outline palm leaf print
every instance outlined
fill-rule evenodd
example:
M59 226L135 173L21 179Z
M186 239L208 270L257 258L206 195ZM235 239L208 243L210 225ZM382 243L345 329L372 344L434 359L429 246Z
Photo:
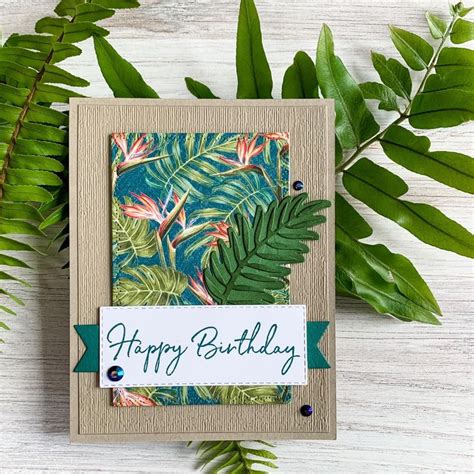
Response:
M225 180L219 187L219 194L213 197L212 202L213 206L197 210L190 216L193 218L201 218L207 220L211 220L228 222L234 213L239 213L246 216L250 216L254 214L258 205L265 207L275 199L275 195L276 185L272 187L265 183L258 174L242 174L239 180L234 178Z
M157 265L147 266L142 265L132 268L127 268L122 272L132 278L120 278L113 287L113 300L116 305L121 306L151 306L168 305L172 301L180 297L187 286L187 279L185 275L175 269L162 267Z
M281 403L282 399L282 391L280 387L276 386L233 386L228 385L224 386L216 386L206 387L213 400L217 400L222 404L256 404L273 403L277 402Z
M195 134L177 134L174 139L169 141L167 145L170 156L155 162L147 167L148 174L146 181L148 185L161 191L168 190L171 186L180 195L190 189L192 197L201 199L205 197L199 187L216 185L216 177L220 170L218 166L221 162L218 157L224 153L231 153L235 151L237 136L233 134L209 133L199 133Z
M232 216L237 213L241 214L249 218L254 215L258 205L266 209L271 202L275 199L275 194L277 186L270 187L259 175L242 173L239 180L234 177L226 179L219 187L219 193L214 196L212 200L213 207L201 207L191 214L191 218L207 221L223 222L227 224L231 221ZM203 234L186 249L187 257L200 248L209 244L214 239L207 234ZM210 248L203 256L203 266L208 260Z
M150 228L148 221L144 220L133 219L125 216L122 211L118 199L114 198L112 204L112 221L113 219L112 231L113 251L115 256L125 256L124 260L119 263L124 266L140 257L151 257L157 252L155 233ZM125 202L130 204L130 200L126 198Z

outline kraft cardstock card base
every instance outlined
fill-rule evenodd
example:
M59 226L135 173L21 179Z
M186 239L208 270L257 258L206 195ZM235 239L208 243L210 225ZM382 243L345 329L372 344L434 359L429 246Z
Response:
M113 133L111 138L112 192L112 254L113 304L122 306L139 305L216 305L203 283L203 270L207 265L211 252L216 251L219 241L228 242L227 230L236 214L252 219L258 206L267 207L273 200L282 198L288 194L289 165L289 135L285 132L267 133ZM287 403L291 398L291 387L235 387L231 390L209 390L206 386L168 387L147 387L143 386L114 389L113 404L117 406L192 404L242 404ZM276 303L289 303L289 284L282 288L271 290Z
M110 100L76 99L71 101L70 137L71 267L71 437L78 441L258 439L332 439L335 435L334 266L334 119L332 102L323 100L227 101Z

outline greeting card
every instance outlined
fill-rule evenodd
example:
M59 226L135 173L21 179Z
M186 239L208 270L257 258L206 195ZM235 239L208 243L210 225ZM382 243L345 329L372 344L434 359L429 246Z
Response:
M335 432L333 251L332 104L326 101L209 101L101 100L79 99L72 102L71 117L71 371L71 436L76 440L140 439L254 439L263 435L272 438L332 438Z

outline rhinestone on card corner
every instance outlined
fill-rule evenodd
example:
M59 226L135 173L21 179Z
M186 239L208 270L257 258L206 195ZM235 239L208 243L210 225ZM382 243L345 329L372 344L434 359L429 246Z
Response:
M312 415L314 410L313 411L313 407L311 405L305 404L300 408L300 412L302 416L308 417Z
M107 371L107 376L109 380L113 382L117 382L121 380L122 379L124 375L124 371L122 367L118 366L111 366Z

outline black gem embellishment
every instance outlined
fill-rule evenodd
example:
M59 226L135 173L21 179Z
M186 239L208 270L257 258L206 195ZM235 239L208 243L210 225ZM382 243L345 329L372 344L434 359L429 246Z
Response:
M300 409L301 414L306 417L308 417L312 415L313 413L313 407L310 405L303 405Z
M124 374L124 369L119 366L111 366L107 371L107 376L111 382L117 382L119 381L123 378Z
M293 189L296 191L302 191L304 187L304 183L300 180L298 180L293 183Z

